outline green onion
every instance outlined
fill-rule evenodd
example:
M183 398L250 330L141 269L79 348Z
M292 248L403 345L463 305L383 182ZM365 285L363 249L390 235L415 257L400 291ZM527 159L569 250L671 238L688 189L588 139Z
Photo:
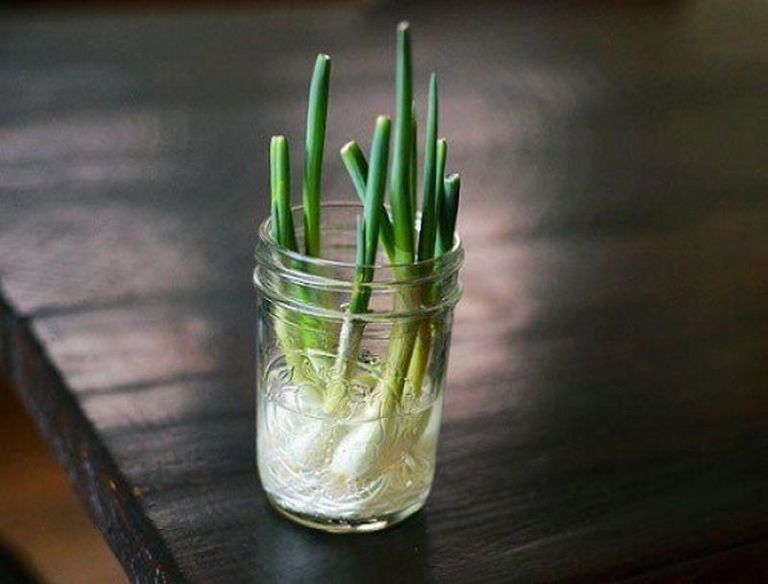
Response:
M456 173L446 178L447 141L437 138L439 112L437 75L430 75L424 147L421 224L417 233L415 222L418 204L418 126L413 91L410 30L407 21L397 26L396 72L395 77L396 111L394 126L388 117L377 117L370 152L370 166L359 146L352 140L339 150L355 190L363 205L363 216L357 216L355 266L351 295L340 327L312 314L294 314L284 308L276 308L275 328L286 359L298 381L307 381L327 412L339 412L346 403L350 386L363 382L373 392L369 407L377 410L382 424L362 426L340 441L333 457L334 467L351 477L366 471L388 431L394 409L401 401L407 378L416 392L420 391L433 343L433 326L430 318L404 318L392 324L378 377L368 370L353 377L362 366L360 353L366 319L362 317L369 309L379 240L387 255L398 285L391 309L397 313L417 314L423 305L433 305L441 293L438 286L409 281L423 276L427 267L414 265L448 253L453 243L459 199L460 179ZM331 65L329 56L320 54L316 60L309 91L302 186L305 255L321 257L320 221L323 155L325 145ZM283 136L274 136L270 144L271 236L276 244L294 252L299 252L291 208L289 145ZM284 292L307 305L336 309L331 292L310 290L296 283L286 283ZM292 269L315 273L297 257L290 260ZM390 213L383 202L388 187ZM388 161L392 137L392 161ZM387 186L387 166L391 175ZM337 329L338 343L334 344Z
M450 251L453 246L453 240L456 229L456 220L459 214L459 192L461 189L461 177L457 174L451 174L443 183L444 200L443 207L443 216L440 221L440 235L438 238L438 243L440 250L440 255Z
M421 221L419 236L418 261L424 261L432 258L435 252L437 183L442 171L436 167L441 164L444 170L445 162L445 151L441 152L442 160L437 160L438 105L437 76L433 73L430 79L428 105L428 115L425 142L423 198ZM409 365L407 377L410 381L413 393L419 393L422 385L431 347L431 330L429 321L425 321L419 326L415 344Z
M270 235L273 241L279 245L279 219L277 206L278 194L277 165L277 156L275 147L276 143L276 137L272 137L270 141L270 156L269 160L270 168L270 186L271 192L270 203L271 215Z
M366 252L365 221L364 216L357 215L356 220L356 255L355 264L359 272L366 266ZM361 312L361 309L355 310L352 307L354 303L350 303L350 312ZM365 279L361 278L358 281Z
M371 163L366 188L366 198L364 204L364 231L365 235L364 264L369 267L375 265L378 239L386 184L386 168L388 160L391 122L387 116L378 116L371 151ZM351 312L364 312L367 308L367 298L370 294L370 290L366 287L367 294L364 300L356 305L354 297L351 305ZM366 276L365 281L370 282L372 275L372 269Z
M366 184L368 173L368 164L363 153L358 145L355 141L350 141L343 146L340 150L340 154L343 161L353 183L355 189L361 202L364 204L366 196Z
M396 119L390 197L393 218L396 264L409 264L413 262L414 256L413 234L414 212L410 205L409 184L409 173L412 125L412 76L409 26L407 22L403 22L398 25L397 32L396 102Z
M435 207L437 175L436 169L438 118L437 76L433 73L430 80L428 115L425 143L423 191L423 201L419 245L418 260L422 261L432 258L434 254L436 227L436 211Z
M439 181L444 187L439 189L440 213L438 220L438 239L435 252L435 257L440 257L452 249L459 201L460 177L457 173ZM414 391L418 393L421 387L432 343L432 335L429 321L424 321L419 328L417 339L409 367L408 377L411 381ZM430 291L430 301L435 301L441 291L433 287ZM440 165L444 168L445 156L445 148L443 148Z
M341 148L340 153L361 202L365 204L366 196L366 182L368 174L368 165L364 155L356 142L350 141ZM395 262L395 249L393 228L388 213L382 203L380 210L380 239L391 262Z
M320 256L320 210L322 166L326 127L331 64L330 59L327 55L319 54L316 60L314 71L310 86L306 132L303 193L305 243L305 253L310 256Z
M412 82L410 38L409 24L402 21L397 29L396 98L396 123L390 195L395 242L395 275L405 282L414 272L406 264L412 264L415 258L414 247L414 227L415 209L411 207L410 174L413 122ZM406 320L393 325L384 360L386 366L375 390L379 398L379 416L386 417L390 415L402 395L418 327L416 321ZM396 312L416 310L420 304L419 288L406 286L395 294L394 307Z
M458 213L460 190L460 175L455 173L444 179L443 195L444 203L443 201L438 238L438 254L441 255L448 252L452 249L455 233L455 229Z
M277 242L291 251L298 251L291 209L289 152L288 143L284 136L274 136L271 142L271 151L272 155L271 164L273 180L273 186L272 205L275 210L278 221L276 231L278 235Z
M291 208L289 146L285 136L273 136L270 142L271 213L271 224L270 235L276 244L292 251L298 251ZM308 318L303 315L296 315L278 306L274 323L276 332L287 362L293 371L297 381L303 380L306 366L306 359L303 352L306 347L314 345L316 340L306 326ZM308 297L305 289L287 283L286 288L288 293L299 297L306 301Z
M409 187L410 207L412 215L415 216L417 205L418 159L418 127L416 111L416 105L414 100L411 110L412 122L411 143L409 167Z
M441 227L445 219L445 187L444 178L447 155L447 143L445 139L441 139L437 141L437 150L435 174L435 219L437 223L437 242L436 247L440 248L441 244Z
M368 174L364 204L364 216L362 223L358 216L356 235L357 240L355 283L349 305L349 316L342 325L337 356L325 397L325 409L330 412L335 411L346 396L347 382L349 376L356 366L365 323L352 320L351 315L366 313L371 292L369 285L373 278L373 268L375 264L385 189L390 137L391 120L385 116L379 116L376 121L371 151L371 164Z

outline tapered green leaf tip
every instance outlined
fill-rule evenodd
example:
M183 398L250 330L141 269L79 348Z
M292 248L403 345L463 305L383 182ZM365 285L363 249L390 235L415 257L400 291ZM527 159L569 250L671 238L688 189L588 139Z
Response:
M397 32L406 32L408 31L410 27L410 23L407 21L402 21L398 24L397 28Z
M349 141L341 147L340 152L343 156L346 153L350 152L356 146L356 142L354 141Z
M315 72L316 74L320 72L324 76L330 74L331 59L329 55L323 53L319 53L316 58L315 67Z
M378 115L376 119L376 126L388 125L391 124L391 119L389 116L383 115Z

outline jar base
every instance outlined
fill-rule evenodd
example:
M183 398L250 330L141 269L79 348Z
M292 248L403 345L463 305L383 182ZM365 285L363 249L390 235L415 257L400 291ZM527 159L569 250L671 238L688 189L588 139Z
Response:
M303 526L330 533L339 534L368 533L382 530L393 526L401 522L421 509L423 505L423 501L399 511L374 517L358 518L334 518L291 510L281 506L271 495L267 495L268 502L278 513L292 521Z

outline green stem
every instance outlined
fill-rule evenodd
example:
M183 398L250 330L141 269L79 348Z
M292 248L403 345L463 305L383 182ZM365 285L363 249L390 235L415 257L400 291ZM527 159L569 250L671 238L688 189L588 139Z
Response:
M271 235L276 244L296 252L297 246L290 202L290 178L289 145L284 136L273 136L270 142L271 213ZM274 323L276 335L288 365L293 371L294 379L304 380L305 357L302 350L305 345L313 342L312 335L297 325L297 318L292 318L291 312L276 306ZM299 328L299 338L289 329L290 325ZM289 293L297 293L290 283L287 287Z
M383 362L385 363L384 370L375 392L380 396L379 415L385 417L391 415L402 396L405 382L418 331L418 322L407 320L392 326L386 352ZM402 291L395 296L395 312L410 311L419 304L419 293L413 290L408 291Z
M412 213L415 217L417 206L418 156L418 127L416 113L416 106L414 101L411 108L412 127L410 156L409 167L409 186L410 208Z
M433 73L430 79L427 127L425 141L423 199L418 256L419 262L430 259L434 256L436 233L436 216L437 182L441 180L445 165L446 152L444 146L438 156L438 103L437 76ZM426 319L419 327L413 355L409 364L408 375L414 394L419 395L431 348L431 323Z
M409 24L405 22L398 24L397 35L396 100L396 118L390 200L392 210L395 246L395 264L411 264L414 259L413 233L414 225L414 212L410 205L409 186L409 175L412 123L412 80Z
M342 159L352 180L355 190L361 202L365 205L366 193L366 185L368 174L368 164L363 153L355 141L350 141L342 147L340 151ZM393 226L388 214L383 204L380 206L380 240L390 261L394 264L395 256L395 248Z
M419 262L432 258L434 253L436 229L436 211L435 206L437 177L443 177L436 171L437 161L438 108L437 76L433 73L430 79L429 94L428 116L425 143L424 172L423 185L423 199L418 256Z
M290 164L289 159L289 146L285 136L274 136L272 140L271 149L274 156L272 165L276 189L273 193L273 205L276 209L278 220L277 228L278 238L280 245L292 251L298 251L298 247L295 234L291 206Z
M412 146L412 71L409 26L407 22L398 24L397 35L396 95L396 111L397 115L392 166L391 203L395 241L395 275L398 280L406 281L411 274L408 265L414 262L414 211L411 207L409 191L410 150ZM385 368L376 390L380 398L380 414L385 417L391 413L401 398L418 327L411 321L392 326L384 360ZM419 306L419 293L407 287L397 292L393 303L396 312L409 312Z
M414 220L415 210L411 206L408 182L410 178L408 171L411 161L409 150L413 145L411 134L412 130L412 81L409 27L407 23L401 23L398 27L396 87L397 122L393 163L391 199L396 247L396 262L395 275L398 280L406 281L411 273L405 264L412 264L415 258L414 241ZM384 361L386 365L377 389L381 397L380 415L389 416L401 398L418 328L414 322L406 321L392 327ZM395 312L409 312L420 305L419 292L405 287L397 292L394 301Z
M441 213L440 211L437 246L438 256L448 252L453 246L460 196L460 175L455 173L448 177L443 181Z
M320 256L320 209L322 165L326 128L331 62L327 55L321 54L317 57L310 87L306 130L303 193L305 242L305 253L310 256Z
M270 214L271 218L270 235L273 241L279 244L279 218L277 202L278 201L277 154L276 149L277 137L275 136L270 141L270 187L271 191L270 204Z
M343 321L337 355L325 401L326 410L330 412L335 411L346 396L349 378L356 367L365 324L353 320L352 315L367 313L371 290L368 284L372 282L376 257L386 181L386 167L388 159L391 122L386 116L378 116L376 123L371 151L371 166L369 170L364 203L364 217L361 222L358 218L357 233L357 247L355 287L351 296L348 317Z
M452 174L442 182L444 186L440 191L440 197L442 197L440 227L439 232L443 234L438 240L435 257L440 257L452 249L459 203L460 183L460 175ZM424 321L420 326L412 359L409 368L408 378L412 383L416 394L420 391L427 365L432 343L432 333L430 321ZM441 292L437 283L428 291L429 297L429 304L436 302Z

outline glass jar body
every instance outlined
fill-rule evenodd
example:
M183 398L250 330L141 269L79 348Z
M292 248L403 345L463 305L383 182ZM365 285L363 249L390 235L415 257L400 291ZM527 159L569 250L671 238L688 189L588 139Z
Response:
M432 487L454 305L460 293L457 274L461 259L460 245L452 258L424 265L373 268L368 278L360 278L360 269L347 261L354 238L354 217L357 205L329 205L323 207L324 228L329 235L323 252L330 260L306 260L277 250L268 240L267 226L262 229L254 278L258 290L257 411L257 463L263 488L274 508L297 522L331 532L372 531L396 523L422 507ZM349 313L355 294L367 294L367 311Z

